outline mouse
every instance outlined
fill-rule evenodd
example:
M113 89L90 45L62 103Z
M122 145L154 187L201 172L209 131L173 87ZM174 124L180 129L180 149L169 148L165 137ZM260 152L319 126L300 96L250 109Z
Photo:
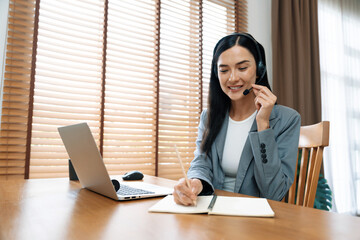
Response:
M126 173L122 176L123 180L142 180L144 176L143 173L142 173L139 171L130 171L132 172L128 172Z

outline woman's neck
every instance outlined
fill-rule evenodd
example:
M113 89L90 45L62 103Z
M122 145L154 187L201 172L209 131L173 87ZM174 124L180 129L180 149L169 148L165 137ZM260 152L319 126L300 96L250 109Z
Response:
M229 113L230 117L235 121L241 121L248 118L249 117L256 111L256 109L253 98L249 98L250 96L249 97L245 99L242 101L232 101Z

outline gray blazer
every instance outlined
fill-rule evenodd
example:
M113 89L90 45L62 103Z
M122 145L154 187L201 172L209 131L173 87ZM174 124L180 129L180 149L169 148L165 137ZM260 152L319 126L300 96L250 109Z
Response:
M276 200L281 200L285 195L293 182L297 157L297 153L301 121L299 113L292 109L281 105L275 105L270 116L270 128L261 132L257 132L256 118L254 121L251 128L242 153L237 173L234 192ZM192 162L187 174L189 178L197 178L208 183L212 189L223 189L225 175L221 167L221 164L229 119L229 115L227 114L221 129L212 146L208 156L202 152L200 147L207 117L207 112L205 109L201 114L196 143L195 157Z

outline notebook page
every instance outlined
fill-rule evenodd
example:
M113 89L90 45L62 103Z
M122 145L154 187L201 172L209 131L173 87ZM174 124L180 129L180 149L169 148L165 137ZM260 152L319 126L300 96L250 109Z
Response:
M157 212L178 213L187 213L191 214L200 213L207 213L208 211L208 207L211 201L212 197L213 196L198 196L197 201L197 205L195 206L185 206L176 204L174 201L173 195L169 195L164 198L151 207L148 211L151 212Z
M257 198L235 197L230 197L218 196L215 204L212 210L209 214L223 215L240 216L266 217L274 217L274 213L269 204L268 203L267 199L263 198Z

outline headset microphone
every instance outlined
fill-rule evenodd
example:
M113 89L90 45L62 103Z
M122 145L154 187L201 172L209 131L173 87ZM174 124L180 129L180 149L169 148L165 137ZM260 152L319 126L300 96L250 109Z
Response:
M252 86L250 89L246 89L243 93L244 96L245 94L245 96L250 93L251 89L252 91Z

